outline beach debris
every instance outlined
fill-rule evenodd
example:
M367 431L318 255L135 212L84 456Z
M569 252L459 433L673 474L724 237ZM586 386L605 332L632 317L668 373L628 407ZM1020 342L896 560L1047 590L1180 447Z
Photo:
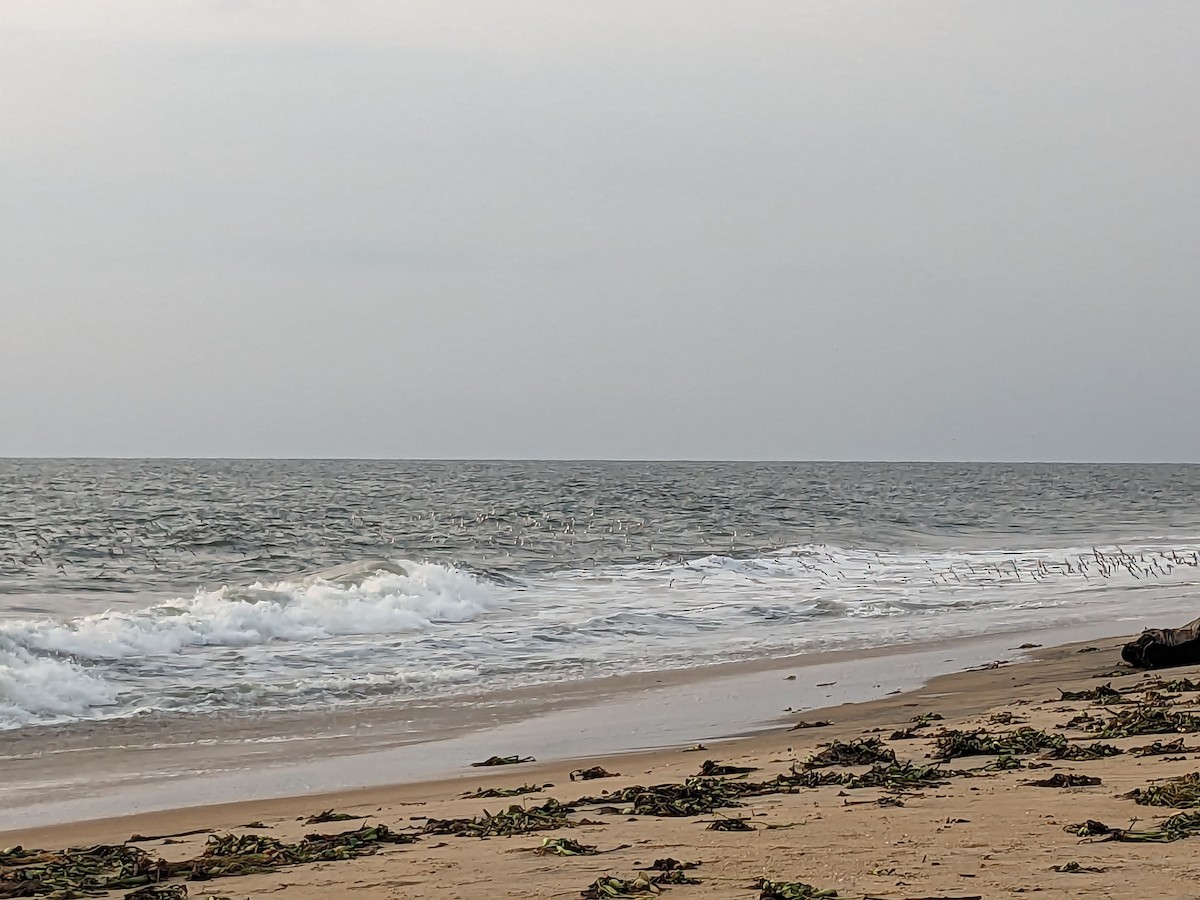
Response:
M622 808L623 814L638 816L686 817L710 814L720 808L742 806L739 798L752 792L755 785L714 778L695 777L686 779L681 783L662 784L649 787L633 786L597 797L584 797L574 802L573 806L612 804Z
M1099 652L1100 648L1093 646L1088 646L1079 649L1075 652L1082 654L1086 653Z
M1200 731L1200 718L1192 714L1149 705L1138 705L1119 710L1109 720L1098 725L1092 725L1089 729L1097 732L1098 737L1112 739L1147 734L1190 733Z
M367 818L366 816L335 812L332 808L313 815L304 820L306 825L322 824L326 823L344 821L359 820Z
M539 806L523 806L515 803L506 810L494 814L485 810L482 816L472 818L442 819L427 819L423 828L424 833L465 837L478 837L507 836L545 830L575 827L577 823L567 818L567 813L572 812L572 807L563 805L552 799Z
M696 862L687 862L668 857L654 860L652 864L643 868L648 871L657 871L690 870L699 867L700 863Z
M729 832L747 832L756 830L747 818L731 817L721 817L711 822L707 825L706 830Z
M1196 692L1200 691L1200 683L1187 678L1181 678L1168 681L1157 680L1143 685L1147 689L1156 689L1168 693L1181 693Z
M1104 720L1087 712L1084 712L1073 717L1065 723L1056 727L1061 729L1068 730L1076 729L1077 730L1091 731L1100 730L1103 726Z
M1114 832L1114 829L1097 820L1087 820L1087 821L1064 826L1064 830L1079 837L1091 837L1108 835Z
M1050 867L1052 871L1063 873L1069 873L1073 874L1080 873L1103 873L1109 870L1104 867L1098 867L1084 866L1074 860L1067 863Z
M1137 789L1126 796L1140 805L1180 808L1192 808L1200 806L1200 771L1171 779L1144 789Z
M467 793L462 795L464 799L482 799L505 798L540 792L554 785L548 784L536 785L526 784L511 788L496 788L480 789L472 793Z
M533 756L523 757L515 756L492 756L485 760L471 763L471 767L486 767L514 765L536 761Z
M684 748L682 752L703 752L709 750L706 746L700 743L699 743L691 747Z
M596 855L598 851L596 845L585 845L568 838L544 838L540 847L534 848L534 852L540 855L572 856L591 855Z
M1124 752L1116 746L1099 742L1095 742L1090 745L1069 744L1051 749L1039 758L1046 760L1069 760L1080 761L1095 760L1120 755Z
M569 778L571 781L582 780L591 780L603 778L619 777L619 773L612 773L599 766L578 769L569 773Z
M805 729L829 727L832 723L826 720L810 721L801 720L790 728L789 731L803 730Z
M297 843L287 843L262 835L211 835L200 857L170 863L129 845L112 846L104 845L55 851L14 849L0 852L0 899L50 894L62 899L91 895L95 892L141 888L181 876L193 881L258 873L301 863L350 859L375 852L380 845L414 843L417 837L393 832L381 824L339 834L310 834Z
M876 737L866 739L856 739L849 742L834 741L818 752L799 764L802 770L835 766L845 766L864 765L882 762L896 762L895 751L884 745L883 741Z
M91 847L66 849L61 851L27 850L19 846L0 852L0 897L9 898L49 894L60 896L81 897L104 891L134 889L165 880L172 875L170 865L138 848L125 845L97 845Z
M189 895L185 884L174 884L172 885L150 885L124 894L124 900L184 900Z
M1109 682L1094 688L1074 691L1059 689L1061 696L1058 702L1069 701L1089 701L1104 704L1118 702L1124 702L1125 698L1123 694L1112 687L1111 682Z
M760 891L758 900L821 900L838 897L837 891L832 889L820 890L809 884L802 882L792 882L772 881L762 877L753 884L753 888Z
M674 869L652 875L644 871L630 880L607 875L600 877L581 893L581 897L597 900L661 893L661 885L700 884L699 879L692 878L684 874L682 870Z
M1147 629L1135 640L1124 645L1121 652L1122 660L1138 669L1158 669L1200 663L1200 618L1178 628L1158 629Z
M1057 773L1045 779L1026 781L1027 786L1051 788L1067 788L1093 786L1102 784L1101 778L1078 774Z
M887 765L877 764L861 775L846 775L840 783L847 789L880 788L895 792L914 791L946 784L946 776L957 773L944 771L937 765L922 766L908 761L891 763Z
M272 827L260 821L255 821L253 822L247 823L239 827L251 829L268 829Z
M745 766L725 765L713 760L707 760L702 763L699 775L702 777L719 777L748 774L757 771L759 767Z
M1155 741L1150 744L1131 749L1130 753L1140 757L1160 755L1169 755L1191 753L1200 753L1200 746L1187 746L1183 737L1167 742Z
M1066 826L1064 830L1084 838L1098 838L1102 841L1135 842L1172 842L1200 834L1200 812L1183 812L1170 817L1159 824L1158 828L1137 830L1112 828L1097 820L1089 820L1085 823Z
M935 736L935 744L932 756L939 759L949 759L975 755L1022 755L1066 745L1066 739L1060 735L1052 735L1028 726L1023 726L1013 731L994 734L984 731L974 731L946 730Z
M1006 771L1015 770L1026 768L1026 764L1018 757L1008 754L1003 754L994 761L984 766L979 770L984 772L995 771Z
M215 829L207 828L200 828L179 832L147 836L136 834L132 835L127 839L126 843L136 843L170 839L212 833Z

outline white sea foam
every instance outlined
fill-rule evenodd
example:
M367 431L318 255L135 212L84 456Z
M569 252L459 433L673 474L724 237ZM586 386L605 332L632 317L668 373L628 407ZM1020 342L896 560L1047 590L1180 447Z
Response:
M792 547L743 558L713 555L653 564L615 565L528 576L518 583L495 582L452 567L400 560L359 562L303 578L196 593L195 597L60 621L48 618L0 620L0 726L147 711L298 708L310 704L426 700L458 693L824 649L882 645L1109 620L1128 621L1130 630L1175 615L1200 582L1194 544L1165 541L1096 552L1089 548L888 552L819 545Z

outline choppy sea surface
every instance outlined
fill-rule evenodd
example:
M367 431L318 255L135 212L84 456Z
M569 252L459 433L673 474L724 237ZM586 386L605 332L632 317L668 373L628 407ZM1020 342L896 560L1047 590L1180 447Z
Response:
M141 460L0 460L0 729L132 716L262 712L425 701L609 675L696 667L714 663L1107 621L1141 625L1186 621L1200 613L1200 466L1078 465Z

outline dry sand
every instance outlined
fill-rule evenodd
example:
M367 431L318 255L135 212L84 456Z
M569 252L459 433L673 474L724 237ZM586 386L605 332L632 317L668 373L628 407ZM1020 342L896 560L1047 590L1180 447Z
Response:
M879 789L844 790L836 786L756 797L723 815L749 818L753 832L721 832L707 829L721 814L687 818L655 818L580 811L572 817L603 821L565 830L486 839L432 835L358 859L287 867L265 874L189 883L190 896L243 898L280 893L286 898L410 898L574 897L605 872L626 878L659 857L700 862L692 873L703 883L663 888L664 897L757 899L756 878L803 882L853 898L989 898L1037 892L1040 897L1114 897L1195 898L1200 896L1200 837L1169 843L1083 842L1063 827L1093 818L1117 827L1146 827L1177 811L1140 805L1120 796L1155 781L1197 770L1195 753L1178 756L1118 756L1102 760L1040 763L1034 755L1022 759L1042 767L951 778L942 786L902 795L903 806L881 806ZM1103 641L1093 653L1076 645L1044 651L1033 661L940 677L912 693L805 714L805 720L830 719L829 727L776 731L709 746L707 751L671 750L554 764L468 770L458 779L277 800L194 808L0 834L0 844L53 848L124 841L134 834L161 835L201 828L243 832L245 823L260 821L270 827L257 833L292 841L315 829L301 819L326 808L363 815L397 830L422 826L425 819L470 816L516 803L540 804L550 797L564 801L632 785L674 782L696 773L704 759L762 768L749 778L765 781L830 741L877 735L886 739L917 714L938 713L946 718L919 733L932 736L942 727L1004 731L1026 724L1090 744L1095 735L1061 727L1081 712L1107 712L1089 701L1060 702L1058 688L1093 688L1107 680L1123 691L1157 676L1095 677L1118 668L1118 641ZM547 782L554 787L511 800L462 799L461 793L478 788ZM600 855L562 858L535 854L544 838L558 836L598 846ZM205 834L172 841L154 840L139 845L170 860L201 853ZM1059 773L1081 773L1101 778L1099 786L1061 789L1032 787L1025 782ZM931 739L887 741L900 758L926 764ZM573 784L569 771L596 764L621 776ZM994 758L974 757L950 761L946 768L979 768ZM1148 744L1162 735L1110 740L1122 749ZM1200 694L1186 693L1171 702L1186 710L1200 705ZM1074 862L1096 871L1057 873L1050 867ZM353 828L358 822L321 826L327 832ZM1196 676L1196 671L1179 668L1165 677Z

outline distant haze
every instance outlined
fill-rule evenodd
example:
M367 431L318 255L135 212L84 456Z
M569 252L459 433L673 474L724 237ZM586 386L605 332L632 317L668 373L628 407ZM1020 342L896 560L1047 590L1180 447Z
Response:
M1107 460L1200 460L1200 6L1197 2L777 2L412 2L4 0L0 27L0 455Z

